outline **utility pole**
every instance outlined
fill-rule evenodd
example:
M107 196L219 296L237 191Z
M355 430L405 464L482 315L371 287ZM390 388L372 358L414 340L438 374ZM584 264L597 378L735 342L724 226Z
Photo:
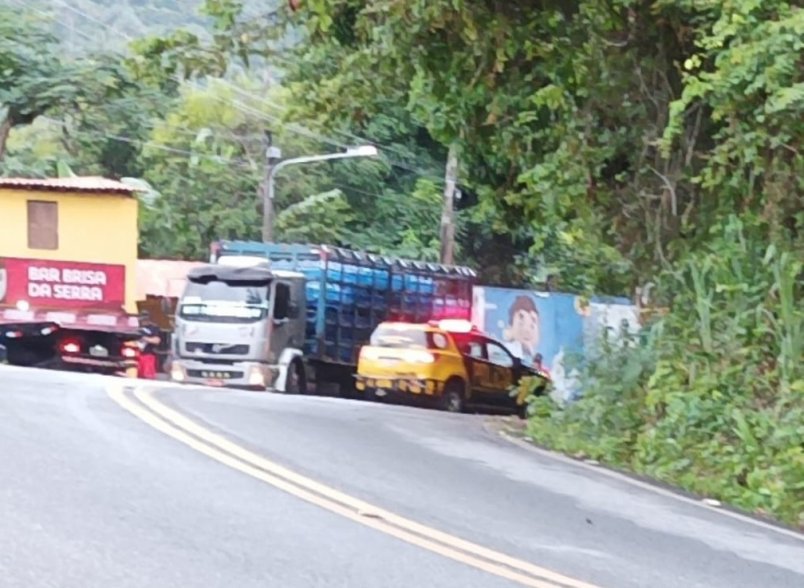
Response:
M441 220L440 235L441 246L440 251L440 259L441 263L450 265L454 263L455 219L455 206L458 165L458 147L455 141L450 146L448 154L445 177L445 184L443 204Z
M258 189L258 197L262 198L263 206L263 214L262 237L263 242L273 242L274 208L274 185L272 178L274 165L281 159L281 150L272 144L272 133L266 130L265 137L265 147L266 161L263 178Z

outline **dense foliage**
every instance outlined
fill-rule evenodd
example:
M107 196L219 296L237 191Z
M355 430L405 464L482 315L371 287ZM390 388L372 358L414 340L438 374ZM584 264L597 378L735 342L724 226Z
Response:
M282 1L256 13L252 2L206 0L202 15L133 40L126 55L86 51L69 58L37 12L13 21L0 16L0 118L9 140L2 173L52 174L60 162L78 172L141 177L155 189L143 199L141 249L146 256L200 258L213 237L259 237L260 185L268 129L286 156L333 150L369 141L383 152L378 161L346 161L283 171L277 183L278 234L282 239L324 241L424 258L437 258L444 165L449 148L460 153L458 258L479 267L485 282L519 285L551 283L562 290L630 295L638 285L653 294L646 304L663 309L646 324L645 335L624 348L603 343L599 356L583 365L585 396L569 408L537 402L530 429L535 439L559 449L589 455L804 525L804 385L802 381L802 320L804 76L804 12L796 2L777 0L565 0L487 2L479 0L317 0L292 13ZM178 15L189 2L145 2ZM81 11L97 10L103 3L86 0ZM130 4L109 2L109 14Z
M415 124L441 145L459 144L463 159L462 177L481 198L471 215L487 230L485 247L499 257L495 236L529 248L530 258L571 290L622 293L639 284L654 282L655 301L669 312L645 329L651 335L624 349L613 348L585 365L585 399L568 408L540 405L529 428L535 439L564 450L579 451L796 524L804 524L804 382L802 374L802 263L804 96L804 11L788 1L577 1L573 2L375 1L331 0L313 3L304 18L311 36L300 52L304 61L338 55L337 65L305 70L293 80L307 92L300 112L329 113L325 119L351 129L387 109L385 101L404 106Z
M630 346L604 341L598 355L582 369L585 396L572 406L560 407L545 399L533 405L529 434L539 442L574 455L582 455L646 474L759 513L773 514L790 523L804 526L804 383L801 360L804 337L804 320L797 283L804 265L789 253L750 237L747 224L735 215L713 230L713 239L661 277L658 286L672 301L671 311L647 332L643 341L625 339Z

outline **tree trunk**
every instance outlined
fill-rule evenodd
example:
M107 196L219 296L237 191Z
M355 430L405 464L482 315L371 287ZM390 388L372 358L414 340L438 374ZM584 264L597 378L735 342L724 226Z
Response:
M454 203L457 181L458 165L458 150L457 146L454 142L449 149L445 178L445 184L441 222L440 241L441 239L440 260L442 264L454 264L455 215L454 208Z
M6 145L8 137L12 128L12 124L10 118L6 117L0 124L0 162L3 161L5 155L6 149Z

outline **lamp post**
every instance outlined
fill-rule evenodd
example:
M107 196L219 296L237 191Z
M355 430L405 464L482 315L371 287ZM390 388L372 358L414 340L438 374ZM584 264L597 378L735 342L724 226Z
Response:
M264 188L263 193L264 199L263 226L262 235L264 243L273 241L274 207L274 177L282 169L288 166L351 158L376 157L379 153L377 148L372 145L365 145L346 149L346 152L307 156L281 160L281 153L276 147L269 147L267 155L268 159L264 180Z

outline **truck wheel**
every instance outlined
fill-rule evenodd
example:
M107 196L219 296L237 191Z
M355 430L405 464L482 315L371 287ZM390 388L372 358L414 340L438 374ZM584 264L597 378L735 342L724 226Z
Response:
M465 408L464 387L461 381L452 380L447 383L439 400L440 408L448 412L459 413L463 412Z
M288 371L285 387L285 394L307 394L307 389L306 374L302 362L298 360L291 361Z

